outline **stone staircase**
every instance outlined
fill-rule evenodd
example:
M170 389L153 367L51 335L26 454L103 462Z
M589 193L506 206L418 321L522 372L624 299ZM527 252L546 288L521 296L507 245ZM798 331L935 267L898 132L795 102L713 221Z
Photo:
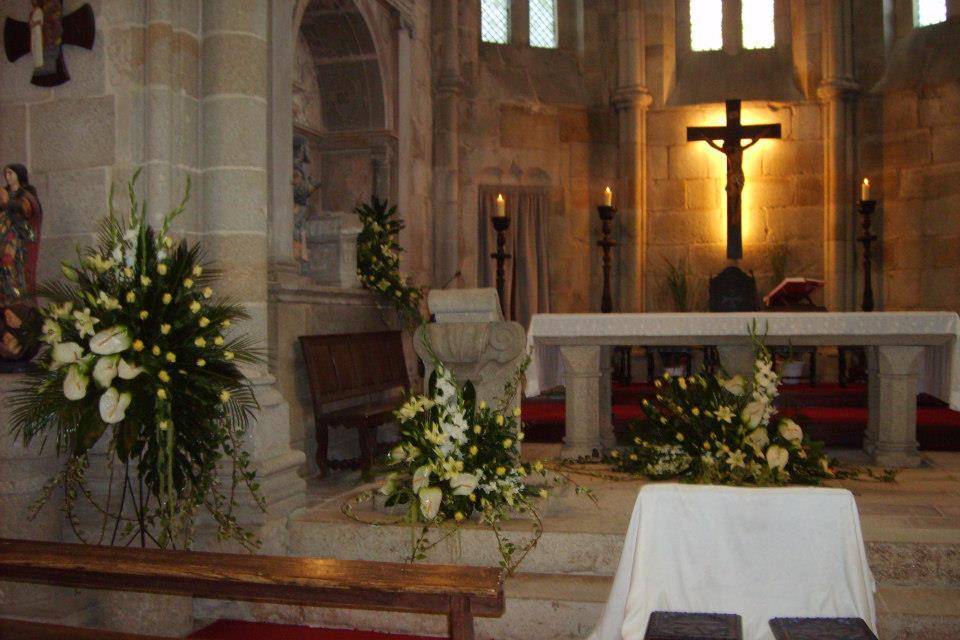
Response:
M932 468L903 472L896 484L873 481L843 481L857 496L870 565L879 584L877 604L881 640L917 638L943 640L960 638L960 454L937 454L957 469ZM478 619L478 638L504 640L585 638L599 617L611 584L639 483L585 478L582 483L592 487L601 500L598 506L570 490L546 502L543 537L506 584L507 606L505 615L498 619ZM397 516L367 507L357 511L359 518L385 523L378 527L355 522L342 515L339 505L363 488L345 488L339 493L328 488L309 507L293 516L288 528L288 553L294 555L403 562L410 552L412 529L392 522ZM232 605L229 612L211 602L206 610L201 604L196 613L201 620L227 615L283 622L444 635L444 619L357 611L291 608L285 609L263 605ZM492 533L467 524L458 536L449 538L430 550L429 561L495 566L500 562ZM531 537L531 520L513 520L503 525L512 541L523 542Z

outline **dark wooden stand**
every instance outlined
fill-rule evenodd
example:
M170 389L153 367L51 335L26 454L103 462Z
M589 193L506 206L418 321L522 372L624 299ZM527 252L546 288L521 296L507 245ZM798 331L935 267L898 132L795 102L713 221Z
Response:
M864 285L862 305L862 311L874 311L874 303L872 285L872 260L871 245L878 237L871 232L871 217L876 208L876 200L861 200L858 204L858 211L861 215L861 222L862 234L857 239L863 246L863 254L862 259L864 274Z
M506 238L506 233L509 228L510 220L509 216L492 216L491 220L497 236L497 251L489 255L496 260L496 286L501 306L505 316L507 308L505 299L505 275L504 264L506 260L511 258L511 255L505 252Z
M611 223L617 210L613 206L599 205L598 212L602 223L601 236L601 240L597 241L597 246L601 247L603 254L603 288L601 304L601 313L610 313L613 309L610 278L612 264L611 251L613 247L617 246L617 242L611 238Z

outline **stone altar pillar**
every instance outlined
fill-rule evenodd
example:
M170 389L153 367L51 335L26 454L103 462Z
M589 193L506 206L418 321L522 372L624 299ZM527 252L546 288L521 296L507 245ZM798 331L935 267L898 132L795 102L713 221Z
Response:
M476 388L478 398L493 406L499 403L503 395L504 386L516 372L525 355L526 334L520 323L503 321L495 289L431 290L428 299L428 306L436 318L436 322L419 327L414 336L414 348L426 366L425 384L434 368L433 354L454 373L460 383L471 381ZM508 411L520 406L520 389L508 404ZM424 343L424 337L429 341L429 350Z
M920 362L925 348L921 346L877 346L870 365L870 372L868 397L870 404L868 408L869 420L865 448L872 456L875 464L886 467L917 467L921 463L915 429L917 410L916 404Z
M609 362L608 347L592 346L561 346L560 351L565 370L566 431L562 449L562 457L569 458L592 455L595 450L602 450L601 432L609 431L610 413L603 410L609 406L609 402L603 403L599 400L610 395L609 385L609 373L604 375L604 356Z

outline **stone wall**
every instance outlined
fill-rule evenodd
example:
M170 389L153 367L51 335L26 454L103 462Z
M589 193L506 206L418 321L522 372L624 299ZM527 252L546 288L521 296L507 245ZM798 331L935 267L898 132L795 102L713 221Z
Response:
M490 257L477 255L478 225L491 223L478 217L478 187L488 185L547 187L552 199L548 232L551 312L599 310L600 291L599 250L594 243L599 238L599 222L596 210L605 186L616 185L617 120L609 98L615 77L616 40L604 34L616 33L616 2L585 2L579 15L575 1L561 2L558 6L559 49L538 49L519 42L501 46L479 42L479 2L461 3L460 13L461 71L464 79L460 113L461 128L460 167L459 267L467 287L476 282L479 261Z
M951 63L960 44L960 22L952 21L916 31L899 42L892 55L889 71L882 86L883 128L882 143L883 175L877 196L881 201L878 221L882 237L883 299L885 308L892 310L935 309L960 310L960 251L960 155L960 74Z

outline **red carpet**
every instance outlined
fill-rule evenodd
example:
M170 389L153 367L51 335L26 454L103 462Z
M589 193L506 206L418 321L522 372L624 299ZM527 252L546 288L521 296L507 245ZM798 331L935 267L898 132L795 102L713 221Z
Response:
M209 640L436 640L436 637L416 636L365 631L330 629L324 629L302 626L227 620L220 620L190 635L189 638Z
M813 439L823 441L830 447L847 448L860 448L867 422L866 387L862 384L842 386L834 384L821 384L816 386L804 385L783 386L778 401L782 414L794 418ZM952 411L944 402L925 394L919 394L918 399L917 429L921 450L960 451L960 412ZM562 394L526 399L522 402L523 420L526 425L526 439L531 442L561 442L564 434L565 408ZM646 384L614 385L612 392L612 420L616 431L641 415L640 402L655 395L654 386Z

